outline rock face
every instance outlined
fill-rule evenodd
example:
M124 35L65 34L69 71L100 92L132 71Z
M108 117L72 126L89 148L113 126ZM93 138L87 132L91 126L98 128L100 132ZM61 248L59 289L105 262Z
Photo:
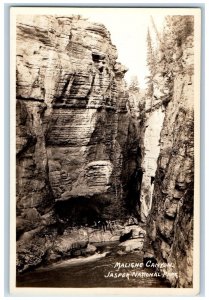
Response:
M129 180L133 177L136 170L135 161L136 152L131 156L129 152L131 145L130 132L132 137L136 137L136 133L126 106L128 95L123 78L127 69L116 61L117 53L115 46L111 43L110 34L103 25L89 22L79 17L47 16L34 16L17 17L17 93L17 240L24 240L26 232L30 237L30 242L24 247L21 241L16 253L28 251L28 255L33 257L32 250L32 238L36 236L39 241L41 252L38 259L34 258L34 265L40 262L41 258L49 247L56 239L57 232L62 234L66 226L75 222L86 223L93 223L94 219L105 218L113 219L123 217L127 211L126 200ZM19 269L28 263L22 260L19 265ZM50 235L49 239L38 238L38 234L42 236ZM49 232L54 232L52 237Z
M69 17L32 15L17 18L17 107L16 111L17 159L17 270L22 271L43 263L67 257L93 254L97 249L90 243L121 240L120 251L128 252L142 249L146 233L139 225L139 218L147 224L146 250L145 259L154 256L157 261L172 264L173 268L168 267L163 270L173 287L192 287L193 248L193 184L194 152L193 37L191 17L175 16L171 25L174 45L163 43L164 49L158 49L158 55L155 59L157 66L152 79L152 96L140 102L140 95L132 91L128 93L123 77L127 69L117 61L117 51L111 41L109 32L103 25L89 22L77 16ZM123 222L114 228L109 225L116 220ZM128 222L125 228L125 219L133 217L132 223ZM178 273L178 277L171 277L170 271Z
M145 116L145 124L143 124L144 130L143 139L141 140L142 156L142 161L141 166L143 173L141 186L140 201L140 213L141 221L146 223L146 221L152 206L152 199L155 180L155 176L157 168L157 163L160 151L161 143L161 131L163 130L165 114L167 104L172 97L173 85L172 73L166 65L164 55L160 49L157 50L158 55L154 58L157 66L153 67L155 71L152 70L152 79L151 83L152 87L152 91L151 95L146 95Z
M160 135L162 128L164 119L165 109L161 106L157 105L153 107L152 106L152 110L148 109L146 114L145 133L144 131L143 147L144 151L143 156L141 168L144 171L143 174L141 186L140 203L140 213L141 221L146 222L149 213L152 206L152 199L153 191L154 187L155 173L157 169L157 160L159 155L160 149Z
M165 267L164 271L167 275L166 276L174 287L192 287L193 261L193 212L194 176L193 172L194 168L194 96L193 91L194 87L193 74L193 24L191 18L189 17L182 20L180 16L175 18L179 18L177 24L182 24L179 22L187 22L187 35L183 37L181 43L179 42L176 50L176 54L172 58L172 92L169 101L164 102L165 113L162 129L160 133L160 151L157 164L152 202L152 206L147 221L148 235L149 239L148 248L146 255L154 255L158 262L171 263L174 267ZM175 271L178 275L177 277L169 275Z
M141 214L143 205L139 202L139 198L142 191L142 177L144 169L143 168L143 156L145 129L146 113L146 102L145 91L137 87L133 87L129 86L129 99L127 107L131 120L129 128L129 136L127 146L127 154L125 161L127 162L123 167L125 176L123 185L127 187L127 206L130 210L133 216L137 217L139 220ZM127 174L131 174L130 180L129 178L127 182Z
M146 236L146 232L144 229L137 225L126 226L124 229L121 233L120 240L122 242L118 245L119 251L118 253L123 254L121 253L126 253L134 251L141 251L143 248L144 244L144 240Z
M126 253L134 251L139 251L143 249L143 245L144 241L143 238L136 238L134 239L125 241L119 244L119 252L120 250Z

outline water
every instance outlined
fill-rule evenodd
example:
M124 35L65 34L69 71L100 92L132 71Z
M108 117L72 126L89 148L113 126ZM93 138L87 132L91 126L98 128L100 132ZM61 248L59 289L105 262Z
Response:
M147 274L155 272L154 268L145 268L141 267L131 268L122 268L117 272L114 267L117 262L121 263L142 263L143 259L143 253L138 252L121 255L114 253L114 248L117 245L102 244L97 245L99 253L86 258L76 258L64 261L45 267L40 268L17 276L17 287L58 287L62 288L73 287L81 288L90 287L162 287L169 288L170 284L161 277L145 278L126 277L122 278L121 276L117 278L106 277L110 271L117 274L129 274L133 272L143 272ZM107 251L113 250L113 254L106 256Z

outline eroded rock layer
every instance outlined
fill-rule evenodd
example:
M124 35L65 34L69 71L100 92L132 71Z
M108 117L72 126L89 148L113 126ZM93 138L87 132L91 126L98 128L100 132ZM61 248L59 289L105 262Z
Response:
M117 53L115 46L111 43L110 34L103 25L89 22L79 17L45 16L34 16L17 17L17 166L17 244L18 268L22 270L30 266L39 264L47 255L47 251L52 248L57 235L64 232L66 226L70 225L92 223L101 219L111 219L124 217L127 212L125 197L127 193L127 182L135 171L136 167L123 169L123 165L128 164L128 159L133 160L127 153L131 142L128 136L131 131L135 139L135 133L131 124L132 120L126 108L128 97L123 78L127 69L116 61Z
M127 91L123 77L127 70L124 66L117 62L117 51L111 41L109 32L103 25L89 22L78 16L69 17L55 16L26 16L17 18L17 118L17 186L17 269L22 271L45 262L49 262L64 258L93 254L96 250L91 242L115 241L127 235L135 241L122 241L125 250L142 249L144 242L138 233L134 236L140 220L147 224L148 236L145 243L146 256L153 256L157 261L166 263L167 267L162 270L174 287L192 287L193 245L193 184L194 152L193 37L193 24L190 17L175 16L170 25L174 45L163 43L154 61L158 64L152 77L152 97L141 96L140 91ZM126 233L125 222L130 215L136 217Z
M180 26L182 35L178 32L175 46L175 51L172 55L170 62L170 66L172 74L171 94L168 101L164 102L165 111L165 115L162 128L160 135L160 151L157 164L152 202L152 206L147 220L149 241L147 253L148 257L154 255L158 262L164 262L167 266L162 270L166 275L173 287L191 287L193 280L193 221L194 181L194 86L193 73L194 69L193 54L194 49L193 40L193 21L192 17L178 17L171 18L171 24L174 34L176 29Z

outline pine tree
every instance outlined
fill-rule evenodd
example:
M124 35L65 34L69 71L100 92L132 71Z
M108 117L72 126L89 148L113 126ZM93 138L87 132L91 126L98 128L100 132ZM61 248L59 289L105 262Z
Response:
M140 91L139 82L137 76L132 76L129 86L129 90L134 92L138 92Z
M156 25L152 16L151 17L151 22L154 29L156 35L159 42L161 43L162 41L160 33L159 33Z
M155 68L154 51L152 44L152 42L149 29L148 28L147 37L147 63L150 73L153 73Z
M193 21L193 16L167 16L166 18L166 22L163 40L164 42L164 51L165 49L167 63L168 63L172 62L172 58L174 50L174 49L179 48L181 48L182 45L185 41L188 36L192 36L193 34L193 25L194 19Z
M150 74L147 78L148 78L147 87L148 85L147 92L147 96L152 96L153 90L153 83L152 83L154 75L156 70L156 66L155 59L154 50L152 45L152 41L149 29L148 28L147 37L147 64Z

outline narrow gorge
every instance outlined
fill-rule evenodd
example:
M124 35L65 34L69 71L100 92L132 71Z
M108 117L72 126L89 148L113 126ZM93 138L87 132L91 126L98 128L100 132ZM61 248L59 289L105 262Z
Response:
M138 251L144 262L149 260L164 264L166 267L159 269L171 287L192 287L193 251L194 138L194 89L193 18L189 16L174 16L167 19L166 26L156 48L152 46L150 35L148 38L148 64L150 71L147 90L143 91L136 87L128 87L124 78L129 69L117 60L118 56L116 46L112 44L110 33L103 24L91 22L79 16L23 15L17 17L16 32L16 170L16 202L17 274L28 273L38 267L77 257L90 257L98 252L97 243L118 242L116 249L118 255Z

